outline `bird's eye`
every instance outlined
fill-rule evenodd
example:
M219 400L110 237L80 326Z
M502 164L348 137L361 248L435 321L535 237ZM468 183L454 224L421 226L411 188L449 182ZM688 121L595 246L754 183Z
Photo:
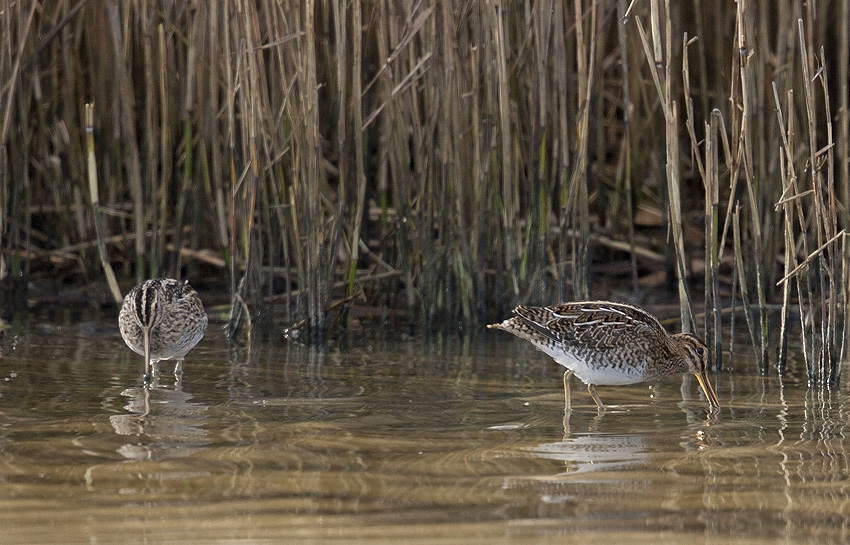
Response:
M697 354L701 356L704 354L704 349L702 347L698 347L697 350Z

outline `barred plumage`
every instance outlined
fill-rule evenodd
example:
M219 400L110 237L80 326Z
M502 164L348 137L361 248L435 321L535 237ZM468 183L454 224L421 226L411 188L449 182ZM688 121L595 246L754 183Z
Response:
M595 385L623 385L658 379L667 375L692 373L696 376L713 411L720 406L707 375L708 348L693 335L685 333L669 335L658 320L642 309L630 305L601 301L563 303L546 307L520 306L513 310L516 316L487 328L502 329L530 342L539 350L551 356L556 362L565 367L565 393L568 374L574 374L588 385L589 391L600 410L604 406L595 391Z
M145 381L151 380L151 366L161 360L176 359L175 373L179 372L184 357L203 337L208 321L202 302L195 291L184 281L169 279L150 279L136 286L125 296L119 317L119 328L126 344L135 352L145 357Z

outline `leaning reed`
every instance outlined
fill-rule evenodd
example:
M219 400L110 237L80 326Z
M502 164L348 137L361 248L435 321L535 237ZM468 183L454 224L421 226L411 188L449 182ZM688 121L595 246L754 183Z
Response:
M233 327L274 314L320 338L331 324L333 302L396 310L425 325L479 322L487 313L518 303L596 297L631 299L668 290L678 294L684 329L703 329L718 366L728 308L744 308L762 373L771 370L771 343L779 343L778 369L783 369L788 337L801 327L813 383L835 383L847 350L848 260L844 235L848 217L848 9L834 16L816 3L729 2L722 7L665 1L485 2L345 2L341 0L125 3L107 2L6 3L0 14L0 276L9 280L64 275L72 282L100 277L107 260L124 284L153 275L202 277L231 291ZM93 103L98 202L89 203L84 103ZM770 303L781 303L779 334L768 334Z

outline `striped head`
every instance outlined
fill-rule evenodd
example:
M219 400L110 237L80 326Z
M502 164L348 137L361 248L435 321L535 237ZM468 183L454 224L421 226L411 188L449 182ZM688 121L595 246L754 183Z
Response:
M152 279L136 286L128 295L125 301L124 305L130 304L130 311L137 324L143 329L148 331L156 326L162 321L163 315L161 308L163 304L162 297L162 282L158 279Z
M707 372L708 371L709 353L707 346L695 336L689 333L679 333L671 336L672 341L675 343L681 354L684 367L680 372L693 374L697 379L701 387L713 410L719 409L720 405L716 394L709 380Z

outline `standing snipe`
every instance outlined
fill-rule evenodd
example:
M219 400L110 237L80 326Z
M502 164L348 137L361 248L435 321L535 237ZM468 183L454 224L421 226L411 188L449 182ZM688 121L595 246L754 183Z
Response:
M151 380L151 366L161 360L176 359L175 374L180 370L184 357L203 337L208 321L200 298L187 282L170 279L150 279L136 286L125 297L119 317L119 328L126 344L135 352L145 357L145 382Z
M532 307L520 306L514 309L515 317L487 327L505 330L530 342L539 350L551 356L558 363L567 369L564 376L565 394L568 403L567 380L573 373L588 385L588 391L601 411L605 407L594 390L596 385L623 385L658 379L667 375L691 373L695 375L713 411L720 407L718 399L707 376L708 349L700 340L688 333L669 335L655 318L643 310L630 305L600 301L565 303L547 307Z

